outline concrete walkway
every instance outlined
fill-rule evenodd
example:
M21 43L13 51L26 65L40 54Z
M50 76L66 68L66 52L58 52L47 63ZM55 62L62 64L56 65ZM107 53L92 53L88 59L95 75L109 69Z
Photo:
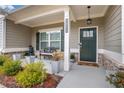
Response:
M60 88L106 88L110 87L109 83L107 82L106 82L105 78L106 80L105 75L105 70L101 68L92 67L88 66L81 66L74 64L73 64L70 71L68 72L67 73L64 77L62 81L59 83L57 87Z

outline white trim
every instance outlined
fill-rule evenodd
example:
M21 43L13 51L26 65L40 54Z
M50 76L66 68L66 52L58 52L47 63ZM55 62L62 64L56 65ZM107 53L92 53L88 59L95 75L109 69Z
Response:
M124 56L124 5L122 5L122 24L121 28L122 27L121 32L122 34L121 33L122 43L121 41L122 45L122 53Z
M28 48L6 48L2 50L2 53L8 53L15 52L19 52L28 51Z
M98 53L103 54L104 53L104 49L98 49Z
M70 48L70 52L73 53L79 53L80 51L80 49L76 48ZM98 49L98 53L103 54L104 53L104 49Z
M103 11L103 15L104 17L106 13L109 7L110 6L106 6Z
M32 25L28 24L30 25L26 24L23 24L29 26L30 27L34 27L43 26L55 24L61 23L65 22L62 20L56 20L58 21L54 21L48 22L40 23Z
M121 40L122 38L121 42L122 46L121 45L122 49L121 47L122 53L122 61L124 64L124 5L122 5L122 23L121 28L122 26L121 33Z
M2 25L1 23L2 27L1 29L2 31L1 44L1 52L3 48L4 50L5 44L5 36L6 28L5 24L6 26L5 21L5 16L3 15L0 16L0 18L1 16L0 21L2 21Z
M46 32L53 31L57 31L58 29L58 31L63 29L63 27L58 27L54 28L42 29L38 30L38 32Z
M6 19L4 19L3 22L4 25L3 28L4 26L3 31L3 49L7 48L6 47Z
M4 15L0 14L0 19L6 17Z
M74 12L69 4L68 6L70 10L70 14L72 18L73 22L76 22L76 18L74 14Z
M0 53L2 50L2 48L0 48Z
M106 55L108 58L111 58L119 63L123 63L124 64L123 60L124 56L120 53L115 52L104 49L100 49L98 50L99 52L97 53L102 54Z
M78 38L79 36L78 41L80 44L80 29L89 28L96 28L96 39L97 37L96 42L96 63L98 63L98 26L89 26L87 27L79 27L79 31L78 34L79 32L78 36L79 34ZM78 61L80 61L80 46L77 48L79 48L79 52Z
M70 34L70 25L71 27L70 23L71 25L70 18L70 11L68 7L64 12L64 71L69 71L70 67L70 38L69 40Z
M104 53L102 53L108 56L106 57L110 57L115 60L119 62L120 63L122 63L122 55L119 53L111 51L104 49Z
M79 49L75 48L70 48L70 53L79 53L80 52Z
M2 19L2 42L1 40L2 44L1 45L3 46L1 47L3 50L4 46L4 16Z

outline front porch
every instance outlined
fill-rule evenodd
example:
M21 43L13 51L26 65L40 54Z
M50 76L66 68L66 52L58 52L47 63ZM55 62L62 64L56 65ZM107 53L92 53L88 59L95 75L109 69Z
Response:
M92 5L91 19L93 19L92 24L88 25L86 22L87 16L87 6L78 5L76 6L51 6L47 6L30 6L9 15L7 17L6 21L2 19L2 22L6 22L6 30L3 35L4 45L3 49L1 49L1 53L5 54L22 53L28 50L28 46L31 45L34 47L34 51L39 53L44 51L47 47L55 47L63 52L64 56L64 61L63 59L60 69L62 70L57 74L64 77L64 78L57 87L109 87L109 84L106 83L105 77L108 72L120 71L124 71L124 53L123 55L124 49L123 34L122 20L123 18L122 13L123 7L118 5L112 6L107 5L103 6ZM83 66L77 65L77 62L82 61L86 61L91 62L93 56L93 62L99 65L99 68ZM70 54L74 53L76 60L74 64L70 64ZM50 60L48 61L42 60L46 65L50 72L51 66ZM95 35L93 42L87 40L91 40ZM91 52L93 49L93 54L88 52ZM33 15L31 11L34 11ZM85 46L86 42L88 44ZM84 51L88 49L88 51Z
M73 64L70 69L70 71L66 73L64 77L58 85L57 87L60 88L108 88L112 87L106 80L106 72L104 68L100 67L99 68L90 66L82 66L75 64Z
M106 76L107 76L111 73L113 73L113 71L106 71L105 68L104 69L101 65L100 67L94 66L82 65L78 65L78 63L75 63L69 62L70 66L70 71L64 71L64 61L61 61L60 63L60 67L59 67L60 69L58 73L54 73L55 75L62 76L63 78L57 86L57 88L114 88L114 86L110 85L108 81L106 81ZM48 71L48 73L53 74L52 69L52 64L51 62L53 61L49 60L43 60L45 59L39 61L43 62L45 65L45 67Z
M106 80L106 76L107 76L112 73L114 72L111 70L107 71L106 69L101 66L97 67L98 66L82 65L78 65L78 63L75 63L69 62L70 66L69 65L70 69L69 71L64 71L64 61L61 61L60 64L59 68L59 72L58 73L54 73L55 75L62 76L63 78L57 86L57 88L114 88L114 86L110 85L108 81ZM48 73L53 74L52 69L52 64L51 62L53 61L49 60L45 60L43 59L39 61L43 62L45 65L46 70L47 68ZM26 62L24 59L23 62Z
M114 88L114 86L110 85L106 80L106 72L104 68L100 67L99 68L90 66L82 66L78 65L75 63L73 64L71 64L70 69L71 70L67 72L63 71L63 65L62 63L60 69L61 67L61 69L59 73L56 73L56 75L60 76L64 77L63 78L59 83L56 88ZM6 86L5 86L1 84L0 83L0 88L6 88Z

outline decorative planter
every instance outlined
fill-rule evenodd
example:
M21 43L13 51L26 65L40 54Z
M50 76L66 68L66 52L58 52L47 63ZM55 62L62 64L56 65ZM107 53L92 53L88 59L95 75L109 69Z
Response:
M74 63L75 61L75 59L70 59L70 62Z
M51 62L52 68L52 72L53 74L61 72L60 71L60 61L53 61Z
M12 55L14 61L15 60L20 60L21 58L21 54L17 53L16 53Z
M29 64L35 61L35 56L25 56L26 62Z

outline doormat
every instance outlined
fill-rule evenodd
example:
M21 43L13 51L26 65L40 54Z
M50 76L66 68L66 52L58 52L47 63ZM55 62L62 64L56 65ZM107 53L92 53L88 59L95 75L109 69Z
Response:
M86 62L82 61L78 62L78 65L83 65L88 66L99 67L99 65L95 63Z

